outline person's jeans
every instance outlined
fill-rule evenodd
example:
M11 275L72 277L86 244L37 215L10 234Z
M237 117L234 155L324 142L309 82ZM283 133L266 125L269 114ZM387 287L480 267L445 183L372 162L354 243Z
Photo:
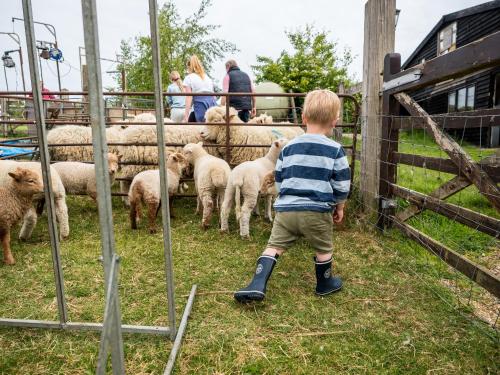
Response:
M240 110L239 112L238 110L238 115L241 120L246 123L247 122L249 121L250 117L250 110Z

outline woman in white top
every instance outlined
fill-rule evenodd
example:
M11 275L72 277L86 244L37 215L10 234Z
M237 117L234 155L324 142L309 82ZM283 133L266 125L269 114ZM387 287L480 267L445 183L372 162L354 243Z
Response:
M184 92L189 93L202 93L213 94L214 90L214 86L212 80L207 76L199 59L195 54L187 61L187 69L189 74L185 78L183 83L184 87ZM186 98L184 118L183 121L196 122L205 122L205 113L208 108L217 105L214 95L208 95L206 96L187 96Z

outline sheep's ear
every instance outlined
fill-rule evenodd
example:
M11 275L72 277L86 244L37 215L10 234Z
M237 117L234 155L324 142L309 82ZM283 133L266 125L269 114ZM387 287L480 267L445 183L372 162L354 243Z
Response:
M117 157L118 161L121 161L123 156L124 155L122 155L117 152Z
M17 170L14 172L9 172L8 175L15 180L18 181L20 180L20 176L18 171Z

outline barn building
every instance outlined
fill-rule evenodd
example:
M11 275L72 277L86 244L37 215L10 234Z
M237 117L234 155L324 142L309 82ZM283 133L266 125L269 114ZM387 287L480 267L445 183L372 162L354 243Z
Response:
M489 35L500 31L500 0L495 0L445 15L440 20L402 66L402 69L407 69L444 54ZM413 92L412 97L430 114L460 113L461 112L492 108L500 108L500 66L496 66L456 79L448 81ZM483 147L499 147L500 127L492 127L471 128L456 130L449 130L465 140Z

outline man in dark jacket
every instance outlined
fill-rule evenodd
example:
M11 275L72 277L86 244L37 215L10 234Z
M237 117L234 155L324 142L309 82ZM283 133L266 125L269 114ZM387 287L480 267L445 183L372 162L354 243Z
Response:
M239 69L235 60L228 60L225 65L227 73L223 81L223 92L245 92L254 93L254 87L248 75ZM256 114L256 104L255 97L247 96L233 96L229 98L229 105L238 111L238 115L242 121L246 122ZM226 97L222 97L221 104L225 105L226 101Z

